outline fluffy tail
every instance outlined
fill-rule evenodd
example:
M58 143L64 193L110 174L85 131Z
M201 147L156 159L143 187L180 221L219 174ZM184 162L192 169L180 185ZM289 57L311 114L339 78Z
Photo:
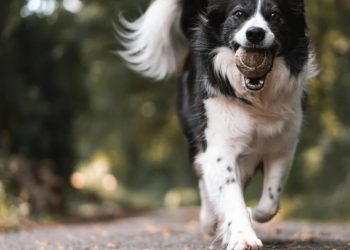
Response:
M180 25L182 10L182 0L155 0L141 17L132 22L127 21L122 15L119 19L123 29L117 29L117 33L120 37L124 50L117 52L124 60L126 60L130 68L148 77L154 78L158 80L163 79L176 72L178 68L182 66L188 51L188 42L184 35Z

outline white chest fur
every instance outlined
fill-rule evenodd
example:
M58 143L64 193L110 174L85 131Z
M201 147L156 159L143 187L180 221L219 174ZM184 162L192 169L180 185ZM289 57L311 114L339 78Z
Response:
M287 153L292 150L298 137L302 121L302 112L299 104L278 113L258 110L253 107L245 106L236 100L231 99L221 96L222 97L211 98L205 101L205 106L207 118L207 127L205 133L208 148L207 152L202 155L206 158L213 158L212 154L218 154L220 150L227 148L238 164L242 174L241 179L244 182L251 177L258 163L263 160L267 156L273 154L282 154Z

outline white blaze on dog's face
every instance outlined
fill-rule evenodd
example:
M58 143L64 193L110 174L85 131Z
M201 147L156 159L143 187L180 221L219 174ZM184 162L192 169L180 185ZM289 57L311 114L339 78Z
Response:
M262 13L262 6L263 0L259 0L257 4L255 14L249 18L234 36L234 42L238 44L239 46L251 48L251 47L262 48L270 48L274 44L275 40L275 35L271 30L267 21ZM240 18L247 14L242 9L238 8L233 14L235 18Z
M211 36L206 43L212 46L216 53L214 64L215 72L220 74L224 79L228 79L233 89L241 94L263 91L267 84L271 85L271 78L269 72L263 76L255 78L249 78L238 71L235 65L233 58L238 48L252 48L271 51L275 57L274 62L279 62L284 64L286 70L285 74L296 76L302 72L308 58L309 50L304 12L304 0L209 0L207 28L209 26ZM276 67L275 63L271 69L273 72Z
M242 47L267 49L273 46L279 40L282 36L286 36L288 32L284 18L281 9L285 7L286 3L281 0L234 0L230 1L226 1L227 9L226 13L218 13L219 4L213 4L209 10L214 14L209 16L223 14L227 16L223 22L223 30L224 40L227 45L232 48L240 46Z
M236 50L238 46L252 48L256 48L267 49L277 44L282 57L284 52L294 58L293 52L307 54L308 48L308 43L306 35L306 25L304 11L304 0L209 0L209 4L207 18L210 29L210 34L219 37L212 37L216 40L210 41L210 44L214 42L223 43L222 45ZM300 70L300 66L304 66L304 60L301 65L291 65L292 67L297 66L296 70ZM296 50L302 50L297 52Z

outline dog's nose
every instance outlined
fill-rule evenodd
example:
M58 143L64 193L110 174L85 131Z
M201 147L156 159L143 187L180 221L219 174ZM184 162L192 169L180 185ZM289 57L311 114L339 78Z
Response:
M254 44L257 44L261 42L265 39L265 30L259 27L252 27L248 29L246 33L246 38L247 36L248 41Z

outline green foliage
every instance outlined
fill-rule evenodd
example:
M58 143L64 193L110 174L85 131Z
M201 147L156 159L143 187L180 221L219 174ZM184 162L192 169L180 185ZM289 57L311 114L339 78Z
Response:
M307 2L307 10L309 21L311 38L315 49L319 65L320 73L318 77L310 83L310 103L305 119L304 129L300 144L297 160L289 184L288 190L290 194L301 196L304 202L295 208L295 214L301 217L310 217L322 219L349 218L348 214L343 211L350 209L350 181L349 156L350 140L349 125L350 105L349 101L350 85L350 76L349 72L350 64L350 29L348 25L348 16L350 8L349 1L324 1ZM313 211L308 214L301 211ZM322 14L326 9L327 15Z

